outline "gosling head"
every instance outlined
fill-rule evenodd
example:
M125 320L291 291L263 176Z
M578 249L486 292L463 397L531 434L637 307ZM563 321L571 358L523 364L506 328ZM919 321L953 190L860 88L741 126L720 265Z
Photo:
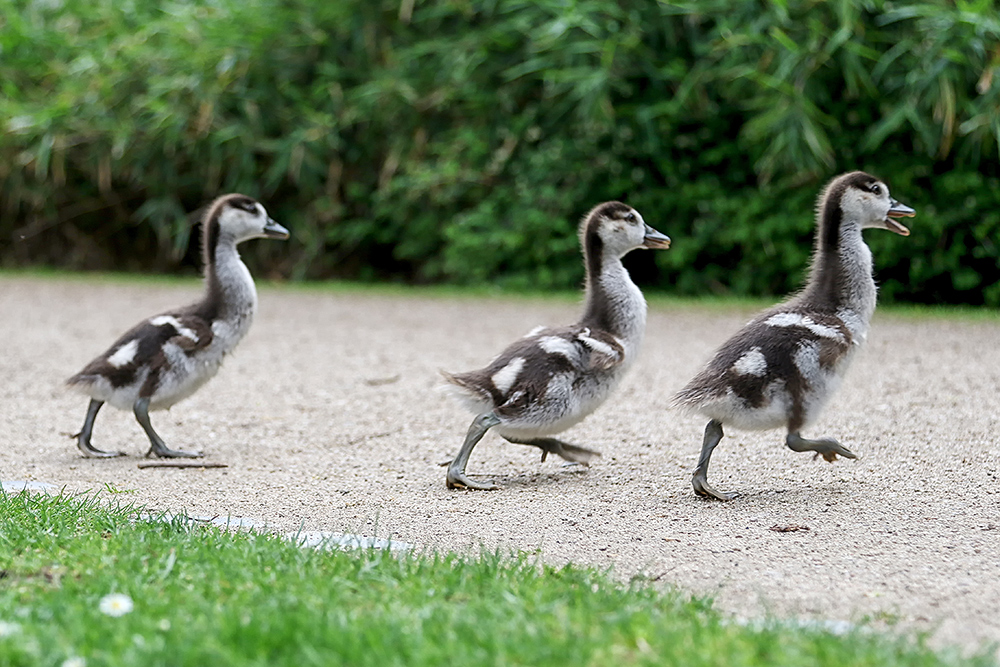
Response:
M204 222L208 226L218 225L219 231L235 238L237 243L254 238L288 239L289 231L270 218L262 205L251 197L234 193L219 197L210 207Z
M611 255L620 258L632 250L640 248L659 249L667 249L670 245L670 238L645 223L640 213L628 205L615 201L600 204L591 210L583 220L580 227L581 240L588 256L596 258L602 254Z
M898 222L898 218L915 216L915 211L892 197L886 184L873 176L862 171L856 171L839 176L830 182L820 199L820 214L828 233L832 233L831 227L840 227L842 221L850 220L861 229L870 228L886 229L902 236L908 236L910 232L907 227Z
M236 244L254 238L288 239L289 231L270 218L262 205L252 198L245 195L234 193L220 196L209 205L203 218L202 248L205 266L212 264L220 238L225 238Z

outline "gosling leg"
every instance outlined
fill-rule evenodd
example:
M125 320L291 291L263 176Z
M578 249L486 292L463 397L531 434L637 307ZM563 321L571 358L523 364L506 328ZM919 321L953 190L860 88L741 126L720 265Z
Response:
M789 433L786 437L786 445L795 452L813 451L822 456L826 461L831 462L835 461L838 454L850 459L857 459L856 455L833 438L827 438L812 440L801 437L799 433Z
M713 419L706 426L703 443L698 463L692 479L692 483L695 493L700 496L725 501L734 499L739 494L732 492L719 492L708 484L707 477L710 459L714 448L718 445L724 434L721 422Z
M501 488L493 483L481 483L472 481L466 476L465 471L471 453L476 445L490 428L501 422L493 412L481 414L474 419L470 427L464 442L458 454L449 465L447 472L446 483L448 488L458 488L482 490L496 490Z
M85 457L106 458L124 456L125 452L117 452L100 450L93 446L91 442L92 432L96 416L105 402L93 399L89 403L84 424L80 432L73 437L77 440L77 445Z
M204 455L200 452L195 452L180 450L173 450L167 447L163 440L152 427L148 413L149 403L149 398L140 398L134 403L133 410L136 418L149 438L151 445L150 449L146 454L147 458L153 455L163 458L198 458Z
M549 453L555 454L568 461L588 466L592 460L601 456L600 452L571 444L554 438L519 439L503 436L510 443L534 446L542 449L541 462L545 461Z

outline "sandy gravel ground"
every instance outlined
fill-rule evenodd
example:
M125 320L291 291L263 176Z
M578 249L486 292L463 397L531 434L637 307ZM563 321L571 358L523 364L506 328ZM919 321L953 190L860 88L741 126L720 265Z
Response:
M717 308L652 307L642 357L613 398L596 414L567 433L565 439L603 451L604 457L589 469L566 464L488 433L473 455L468 472L489 474L505 488L494 492L448 491L442 466L456 453L472 417L440 390L437 369L468 370L484 364L507 343L539 324L566 324L577 317L577 304L555 300L474 298L274 288L261 288L259 317L246 340L206 389L152 420L171 447L205 449L208 461L229 464L225 469L137 469L148 443L132 415L106 407L96 422L95 446L128 451L125 459L84 460L66 435L80 429L87 400L64 389L61 383L140 318L196 299L201 287L6 276L0 277L0 386L4 432L0 479L46 481L75 492L112 486L139 504L200 515L250 517L281 530L335 530L390 538L441 549L476 550L481 546L540 553L550 562L612 567L623 578L639 573L715 599L719 607L743 618L764 614L823 620L874 620L905 630L931 631L935 644L958 644L968 651L1000 637L1000 322L877 315L869 343L811 435L836 436L861 458L831 464L785 449L781 432L730 434L715 452L710 479L718 488L742 493L733 503L710 502L694 497L690 484L704 422L668 411L669 398L751 313ZM773 527L809 528L779 533Z

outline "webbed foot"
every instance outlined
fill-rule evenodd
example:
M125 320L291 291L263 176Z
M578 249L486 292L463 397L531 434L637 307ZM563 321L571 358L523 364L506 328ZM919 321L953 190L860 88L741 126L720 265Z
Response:
M87 413L84 424L80 432L70 437L77 441L77 446L85 457L96 458L109 458L125 456L125 452L106 451L98 449L92 445L91 438L94 422L98 412L103 405L103 401L92 399L88 407Z
M466 476L465 471L469 457L475 446L492 426L500 423L500 419L493 413L489 412L477 416L471 424L465 440L458 454L448 467L446 479L447 488L454 489L497 490L501 487L491 483L481 483L472 481Z
M484 490L500 490L499 486L492 482L484 483L477 482L470 479L465 475L464 471L454 470L452 466L449 466L446 482L448 488L453 489Z
M534 446L542 449L541 462L545 461L549 453L555 454L568 461L588 466L592 460L603 456L600 452L572 444L553 438L519 439L504 436L505 439L514 444L520 444Z
M703 497L726 501L732 500L738 496L736 492L719 492L709 485L707 481L707 474L712 453L724 435L722 423L713 419L706 425L702 447L697 466L692 478L692 485L696 494Z
M167 447L161 443L161 447L151 446L144 457L149 458L153 456L160 458L200 458L205 455L200 451L173 450Z
M151 446L146 454L147 458L154 455L161 458L199 458L204 455L200 452L170 449L152 427L148 413L149 403L149 398L140 398L134 403L133 410L136 418L148 436Z
M78 447L85 457L92 458L110 458L126 456L126 452L116 451L111 451L101 450L93 446L89 438L83 438L83 433L79 433L71 437L76 438Z
M812 440L803 438L797 433L789 433L786 437L786 445L792 450L797 452L812 451L829 462L835 461L839 455L849 459L857 459L857 456L850 450L842 445L834 439L830 438L824 438Z
M723 501L727 501L735 499L739 494L735 492L722 492L718 491L708 484L706 475L698 475L697 473L693 476L692 483L693 487L696 494L703 497Z
M116 451L108 451L95 448L89 441L90 440L85 441L80 437L77 442L77 445L85 457L92 458L112 458L126 456L126 452Z

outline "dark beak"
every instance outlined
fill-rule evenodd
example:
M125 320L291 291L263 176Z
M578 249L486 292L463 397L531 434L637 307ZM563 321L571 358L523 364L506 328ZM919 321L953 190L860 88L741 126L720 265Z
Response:
M906 217L911 217L915 215L915 210L895 200L891 200L891 207L887 213L886 224L887 229L903 236L908 236L910 233L909 229L895 220L895 218Z
M263 231L265 238L280 239L285 239L289 238L289 231L269 217Z
M650 249L668 249L670 246L670 238L654 229L646 224L643 247Z

